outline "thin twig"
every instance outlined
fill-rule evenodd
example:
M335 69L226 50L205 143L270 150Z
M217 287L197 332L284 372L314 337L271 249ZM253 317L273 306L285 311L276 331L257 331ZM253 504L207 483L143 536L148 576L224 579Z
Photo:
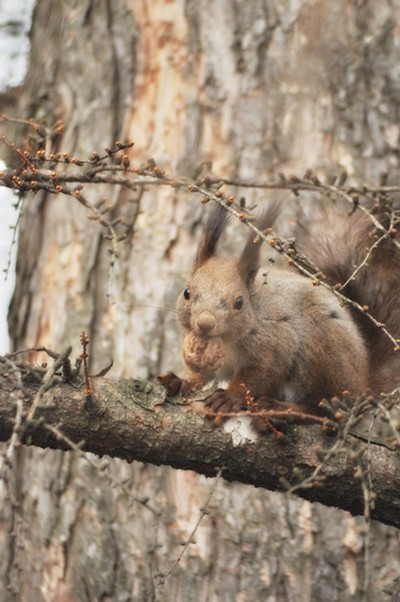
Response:
M181 552L173 564L167 572L159 576L159 580L156 587L163 585L168 577L173 573L181 561L187 550L190 545L195 543L195 535L205 515L208 514L208 507L213 497L218 483L222 475L223 469L219 468L209 492L207 499L205 503L200 509L200 513L198 518L187 540L183 543L183 547Z

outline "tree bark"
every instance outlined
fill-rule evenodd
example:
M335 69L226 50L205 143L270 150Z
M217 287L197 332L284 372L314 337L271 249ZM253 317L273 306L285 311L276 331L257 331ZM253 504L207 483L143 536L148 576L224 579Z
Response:
M85 394L84 386L56 383L40 395L40 400L31 419L23 420L16 429L16 410L10 402L19 391L7 383L10 379L10 368L6 361L0 372L0 378L5 385L0 393L0 440L10 440L15 432L18 441L45 448L81 451L123 459L129 462L136 460L148 463L195 471L208 477L214 476L220 471L223 478L273 490L286 490L292 487L305 499L344 509L356 515L371 512L371 517L393 526L400 527L400 518L398 510L398 492L400 484L400 456L380 442L368 441L352 431L340 447L336 437L324 435L321 426L293 426L282 438L261 436L254 442L240 436L240 425L231 433L205 423L202 403L198 400L185 405L167 397L163 386L153 382L122 379L115 381L97 378L93 394ZM363 489L368 483L375 497L370 509ZM20 409L25 419L33 404L25 400ZM24 393L34 399L37 388L25 384ZM328 450L321 459L321 453L324 449Z
M85 0L81 2L39 0L34 14L30 66L14 115L51 124L61 118L66 126L62 135L49 142L50 148L83 159L127 137L136 142L129 159L138 166L151 156L170 173L192 177L212 164L212 173L245 179L261 179L281 171L287 174L313 169L324 176L346 169L353 181L377 182L380 172L390 170L393 183L398 181L399 86L395 68L400 59L396 35L400 12L399 2L280 2L130 1ZM251 601L387 601L384 591L398 575L399 531L339 511L236 483L218 484L192 543L180 560L181 541L188 541L210 490L210 481L187 471L108 459L103 469L80 453L16 447L9 459L5 450L4 463L6 477L1 515L1 599L35 602L97 600ZM16 289L9 317L15 348L45 346L55 349L71 344L79 355L79 333L84 330L91 336L92 374L114 358L113 377L151 378L167 369L180 371L180 344L174 317L175 298L190 270L204 207L179 189L146 187L127 190L105 185L84 190L93 204L106 197L114 215L124 217L129 235L112 262L99 223L87 220L87 211L75 201L42 193L26 195L20 228ZM231 190L252 206L267 196L262 190ZM296 216L296 200L285 199L288 209L282 227L290 234L290 223ZM228 436L219 431L210 433L222 454L231 449ZM312 426L298 429L298 442L316 434ZM269 441L262 449L275 460L278 443ZM234 247L239 233L231 227L227 246ZM184 415L203 433L198 416ZM241 458L245 448L234 448L235 458ZM26 145L36 146L37 139L27 139ZM175 571L163 578L178 559ZM313 487L306 495L319 495Z

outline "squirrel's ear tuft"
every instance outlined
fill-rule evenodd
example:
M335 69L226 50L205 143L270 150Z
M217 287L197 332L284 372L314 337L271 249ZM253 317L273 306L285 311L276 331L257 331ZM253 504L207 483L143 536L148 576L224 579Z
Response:
M242 278L249 289L252 285L260 265L260 249L263 239L259 237L251 230L241 256L238 263L238 267ZM280 211L280 205L278 201L273 201L268 204L258 217L255 225L261 232L272 227L278 216Z
M215 250L219 239L230 217L225 208L218 204L216 204L209 212L204 226L201 240L197 252L193 268L193 272L197 270L202 265L211 257L215 254Z

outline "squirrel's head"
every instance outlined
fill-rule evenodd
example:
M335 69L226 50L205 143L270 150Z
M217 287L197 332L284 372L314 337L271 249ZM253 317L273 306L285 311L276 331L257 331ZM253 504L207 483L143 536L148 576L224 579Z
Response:
M237 337L247 330L247 325L251 322L252 311L250 295L252 283L245 281L241 273L239 265L236 261L214 256L209 259L194 271L189 283L179 297L177 309L179 321L185 329L194 331L197 335L208 338L217 336L224 338Z
M177 311L179 321L186 330L191 330L203 338L220 337L224 339L237 338L248 332L253 326L253 311L251 296L254 281L259 268L261 239L257 239L253 231L251 232L239 259L226 259L215 254L217 243L228 221L228 213L223 207L217 206L209 213L198 249L190 282L178 298ZM277 205L270 205L258 221L257 225L261 230L272 226L277 214Z

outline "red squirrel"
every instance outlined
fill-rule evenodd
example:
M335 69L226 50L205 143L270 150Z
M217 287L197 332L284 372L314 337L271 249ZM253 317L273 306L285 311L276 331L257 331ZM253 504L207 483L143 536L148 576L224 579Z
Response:
M327 288L315 285L310 279L291 269L280 269L274 266L260 270L260 248L263 240L251 231L239 258L224 258L216 254L217 243L228 221L228 212L217 204L209 213L197 252L189 283L177 300L177 317L184 334L183 353L186 369L183 380L171 372L159 378L170 394L186 394L214 379L229 381L228 387L212 393L206 400L206 407L215 424L220 424L224 416L249 408L249 398L254 400L254 408L291 408L297 412L318 414L321 399L330 399L347 391L354 396L369 393L388 392L400 385L400 354L393 351L393 342L360 311L352 309ZM332 285L347 283L341 292L364 307L395 336L399 336L400 314L400 252L389 236L369 252L376 239L373 235L374 226L369 216L359 210L350 215L345 211L322 211L323 217L319 223L302 227L295 247L306 255L321 271L326 282ZM273 226L279 211L277 204L272 202L258 219L257 226L261 231ZM255 418L254 424L258 430L265 430L266 420ZM376 224L385 223L386 215L375 215Z

